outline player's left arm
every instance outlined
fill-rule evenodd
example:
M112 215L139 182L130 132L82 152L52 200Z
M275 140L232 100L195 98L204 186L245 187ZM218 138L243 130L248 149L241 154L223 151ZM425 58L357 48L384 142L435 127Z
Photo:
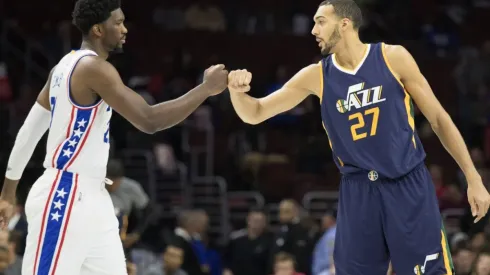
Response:
M0 200L4 200L12 204L15 202L16 191L19 180L38 143L49 127L51 118L50 111L49 93L50 81L54 67L50 73L47 81L39 94L37 99L25 120L16 137L14 145L10 155L6 172L2 191L0 196Z
M468 198L472 208L473 216L478 216L476 221L484 217L487 212L490 202L490 197L482 182L481 177L477 171L471 159L469 152L461 135L449 115L442 106L434 94L428 82L422 74L417 64L412 56L404 47L396 45L385 45L385 51L386 57L394 74L401 82L416 104L429 122L445 148L451 155L465 174L468 184Z

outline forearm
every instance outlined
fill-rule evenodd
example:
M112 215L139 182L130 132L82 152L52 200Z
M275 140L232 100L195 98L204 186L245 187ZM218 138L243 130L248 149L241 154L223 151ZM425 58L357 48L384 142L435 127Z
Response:
M439 138L442 144L449 153L457 163L467 178L476 176L479 177L479 175L471 159L470 155L463 139L460 133L448 114L444 113L437 118L437 122L432 125L433 130Z
M260 104L258 99L252 97L245 93L237 92L230 92L231 101L234 108L236 112L243 122L250 124L257 124L263 121L259 118L259 112Z
M19 182L19 180L13 180L6 178L4 180L2 191L0 197L0 199L5 200L13 204L15 203L16 194L16 190Z
M15 199L15 194L18 182L39 141L49 127L50 119L50 112L36 102L29 113L24 123L18 133L9 159L3 187L1 195L2 199L11 200Z
M181 122L191 114L208 98L211 93L211 89L204 84L201 84L179 98L151 106L151 113L150 118L151 132L157 132L171 127Z

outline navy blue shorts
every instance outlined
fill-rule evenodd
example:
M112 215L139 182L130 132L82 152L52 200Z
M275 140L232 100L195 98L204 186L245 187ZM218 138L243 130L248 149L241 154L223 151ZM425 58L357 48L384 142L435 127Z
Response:
M434 187L429 173L425 165L421 164L408 174L395 180L378 178L376 172L363 173L343 176L340 187L336 235L334 253L334 262L337 275L385 275L390 261L397 275L408 275L419 274L432 275L453 274L452 262L449 248L445 234Z

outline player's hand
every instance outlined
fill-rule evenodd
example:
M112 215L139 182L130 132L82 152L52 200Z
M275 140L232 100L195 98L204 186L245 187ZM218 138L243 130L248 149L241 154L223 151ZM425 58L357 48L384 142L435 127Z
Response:
M0 199L0 227L1 229L5 229L7 226L9 221L12 216L13 212L13 204L6 200Z
M214 65L210 67L204 72L203 83L204 84L208 86L210 91L211 95L216 95L222 92L226 89L227 85L228 77L228 72L223 64L218 64L220 65Z
M490 196L484 185L480 176L476 175L477 176L467 177L468 187L467 191L468 201L471 207L471 210L473 217L476 217L474 221L476 223L482 219L486 215L490 205Z
M228 87L231 93L232 92L246 92L250 91L250 85L252 78L252 74L246 70L235 70L231 72L230 72L228 76Z

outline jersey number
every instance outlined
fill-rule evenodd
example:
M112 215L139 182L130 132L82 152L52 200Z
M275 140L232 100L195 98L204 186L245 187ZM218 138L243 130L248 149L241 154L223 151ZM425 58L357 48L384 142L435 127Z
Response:
M103 139L104 143L110 143L110 137L109 139L110 131L110 121L108 121L107 124L107 129L105 133L104 132L104 137ZM106 110L106 112L110 112L111 111L111 107L109 105Z
M110 143L109 135L110 131L110 124L108 121L107 125L107 129L105 133L104 134L104 143Z
M367 137L367 131L364 131L359 133L358 130L365 127L365 122L364 117L368 115L373 115L372 123L369 135L372 136L376 135L378 121L379 115L379 107L373 107L375 108L368 109L364 111L364 114L360 112L355 113L353 114L348 117L349 121L354 120L358 120L355 124L351 126L351 133L354 141L356 141Z

